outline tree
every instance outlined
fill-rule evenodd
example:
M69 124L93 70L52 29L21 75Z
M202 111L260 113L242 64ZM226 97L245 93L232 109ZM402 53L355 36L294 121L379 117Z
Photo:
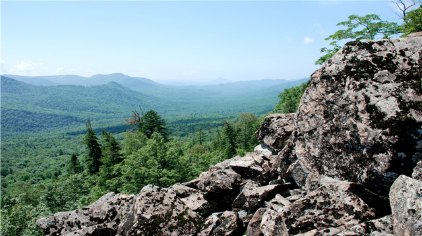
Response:
M337 26L342 26L346 28L339 30L333 34L324 39L332 42L328 43L330 44L331 48L327 48L325 47L321 49L321 53L326 53L316 61L316 64L322 64L338 51L341 47L338 45L339 41L346 40L354 40L358 41L365 40L373 40L377 38L377 37L388 38L396 34L400 33L400 27L397 23L385 21L381 20L379 16L375 14L368 14L364 16L352 15L348 16L348 20L338 23Z
M245 151L252 151L250 150L258 144L255 133L258 130L259 126L259 121L255 114L248 113L242 113L237 120L235 124L235 125L237 132L238 143L238 147L243 149Z
M104 131L102 133L102 140L103 138L102 147L102 161L103 159L102 164L106 162L110 163L110 165L114 165L119 163L121 162L123 157L122 156L120 152L121 150L120 146L116 140L110 132Z
M165 120L162 119L157 112L153 110L148 110L140 119L140 131L145 134L148 138L152 138L151 137L154 132L158 132L167 142L168 138L168 132L166 127Z
M283 113L292 113L297 111L300 100L306 88L308 83L306 82L297 86L287 89L286 89L278 95L279 99L280 99L274 110L274 112Z
M144 146L146 143L148 139L145 135L145 134L138 130L134 130L136 131L128 131L124 133L124 136L122 144L122 152L124 156L128 156L134 153Z
M107 186L107 181L110 180L115 177L115 173L113 170L114 165L115 165L121 162L123 158L122 157L121 152L120 154L121 149L118 143L115 138L114 138L110 132L103 131L102 134L102 152L100 172L101 181L104 186Z
M100 160L102 155L101 148L97 140L97 138L93 129L92 128L90 120L88 120L86 124L87 132L84 139L84 143L85 143L88 150L88 154L86 159L87 167L89 174L94 174L98 172L101 164Z
M144 186L148 184L152 184L166 187L181 181L184 173L182 166L179 161L180 157L183 153L174 146L169 148L170 142L165 142L163 137L159 133L155 132L147 142L147 144L139 150L128 156L122 163L121 170L122 168L122 181L123 185L122 188L123 192L136 193Z
M74 174L78 173L82 171L82 166L81 166L77 156L76 154L72 154L69 161L68 168L68 173L70 174Z
M404 35L407 35L411 33L416 32L422 31L422 6L420 6L420 7L412 11L408 12L408 13L405 18L404 23L402 28Z
M414 7L415 5L416 7L416 1L414 0L409 1L403 0L397 0L393 1L397 7L401 14L400 16L405 22L405 20L407 16L408 11Z
M226 158L230 158L233 157L236 153L236 147L237 149L236 140L236 134L232 124L231 124L227 121L225 121L223 127L224 147L225 154Z

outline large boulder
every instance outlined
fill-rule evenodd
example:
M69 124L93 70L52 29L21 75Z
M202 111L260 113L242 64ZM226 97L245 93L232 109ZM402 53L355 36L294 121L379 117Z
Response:
M396 179L394 183L391 187L390 194L390 201L392 210L393 226L394 231L395 235L407 235L412 236L421 235L422 229L422 182L408 177L403 175L401 175Z
M364 184L373 191L388 195L388 190L395 178L401 174L411 175L412 170L416 163L412 159L417 152L417 142L421 139L422 105L422 91L421 86L422 70L421 59L422 37L410 37L401 39L364 42L350 42L336 54L320 69L313 73L312 78L302 98L295 121L296 125L293 134L294 152L305 168L319 174Z

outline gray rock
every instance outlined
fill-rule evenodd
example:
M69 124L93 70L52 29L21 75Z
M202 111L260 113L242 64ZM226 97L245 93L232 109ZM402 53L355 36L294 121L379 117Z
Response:
M256 163L254 158L253 157L249 155L242 158L241 159L230 162L229 166L244 178L254 178L261 174L264 170Z
M133 205L134 195L108 193L92 204L85 208L78 210L67 212L60 212L48 217L39 219L37 223L45 235L63 235L75 232L78 235L89 235L95 232L116 232L120 226L118 222L121 221L127 221L130 219L131 211L131 206Z
M213 229L214 229L218 226L219 222L219 218L222 214L222 212L218 212L212 214L206 218L202 228L198 235L201 236L208 236L212 234Z
M350 227L375 218L375 210L371 208L361 199L349 190L353 185L346 182L332 180L330 183L325 183L315 191L310 192L302 198L286 206L275 209L267 209L263 215L260 229L264 235L292 235L306 233L313 235L310 233L320 231L325 233L330 232L334 234L345 230Z
M254 152L257 153L261 154L267 158L268 158L272 155L274 155L278 153L276 152L270 147L264 144L260 144L258 145L254 148Z
M236 212L226 211L220 214L214 214L207 218L205 223L204 228L198 235L205 236L228 236L239 235L243 230L243 225Z
M266 145L270 147L274 150L278 151L282 150L286 142L295 128L294 121L295 113L288 114L273 114L266 117L261 127L257 133L257 138L261 141Z
M198 189L204 192L205 199L215 206L214 211L224 211L231 208L232 201L234 200L239 193L241 187L244 183L244 179L237 173L231 169L223 169L215 168L203 173L200 175L198 183L196 185Z
M259 208L254 214L252 218L249 222L246 232L246 235L249 236L262 236L263 234L261 231L260 227L263 214L265 213L267 209L265 208Z
M276 194L282 190L282 185L273 185L259 186L256 182L248 181L243 187L240 193L232 203L232 207L235 209L241 209L245 210L249 212L253 212L261 206L267 200L273 198Z
M399 176L391 187L390 194L390 200L392 212L393 226L395 235L407 235L412 236L421 235L422 229L422 182L408 177L403 175Z
M350 228L349 232L353 232L358 234L361 235L385 235L383 236L393 235L393 228L391 215L387 215L387 216L377 219L365 222L354 226Z
M419 161L413 170L412 177L412 178L422 181L422 161Z
M198 232L203 219L196 213L189 208L178 198L173 190L151 186L145 186L137 196L110 193L104 196L97 201L86 208L66 213L58 213L50 217L40 219L37 223L46 235L145 235L149 234L162 235L193 235Z
M297 186L302 187L304 187L305 186L307 177L309 173L309 170L305 167L302 164L300 160L297 160L289 166L286 172L285 177L293 179Z
M400 174L405 173L410 175L413 167L411 159L415 152L416 142L422 138L418 131L422 123L422 112L420 104L422 95L420 88L420 78L422 77L421 60L422 37L411 37L395 40L383 40L371 42L350 42L332 58L320 69L313 73L312 78L301 100L295 121L296 125L293 133L294 153L309 170L319 174L364 184L373 191L386 195L394 179Z
M179 197L182 202L189 208L202 216L208 216L212 211L214 207L211 203L206 200L203 193L200 191L186 186L181 184L176 184L168 188L175 192L177 197Z

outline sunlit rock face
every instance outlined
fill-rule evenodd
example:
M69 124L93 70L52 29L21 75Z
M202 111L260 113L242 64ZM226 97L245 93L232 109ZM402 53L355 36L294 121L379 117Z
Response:
M422 33L417 33L406 38L365 42L350 42L314 73L302 98L297 113L285 114L273 114L266 117L256 136L262 143L244 157L235 157L213 166L194 180L166 188L146 186L136 195L129 195L109 193L85 208L69 212L63 212L37 221L45 235L265 235L421 235L420 194L422 183L422 90L421 86L422 70Z
M379 41L362 43L356 42L348 44L321 68L315 72L303 97L298 112L296 122L296 134L294 140L295 152L297 156L308 169L319 174L337 178L361 183L375 191L382 193L387 193L390 185L399 174L411 175L412 169L416 164L414 159L420 155L420 150L416 150L417 142L421 138L422 102L421 82L422 72L420 67L421 59L421 37L411 37L404 39Z

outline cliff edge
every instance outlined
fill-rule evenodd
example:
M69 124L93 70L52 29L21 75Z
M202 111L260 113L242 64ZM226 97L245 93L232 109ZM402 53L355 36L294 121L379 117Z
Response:
M373 235L419 235L422 231L422 147L422 33L417 33L405 38L365 42L350 42L314 73L303 96L297 113L287 114L272 114L266 118L257 134L262 143L244 157L236 157L213 166L193 181L165 188L146 186L136 195L130 195L109 193L87 207L73 211L57 213L52 216L38 220L38 224L46 235Z

